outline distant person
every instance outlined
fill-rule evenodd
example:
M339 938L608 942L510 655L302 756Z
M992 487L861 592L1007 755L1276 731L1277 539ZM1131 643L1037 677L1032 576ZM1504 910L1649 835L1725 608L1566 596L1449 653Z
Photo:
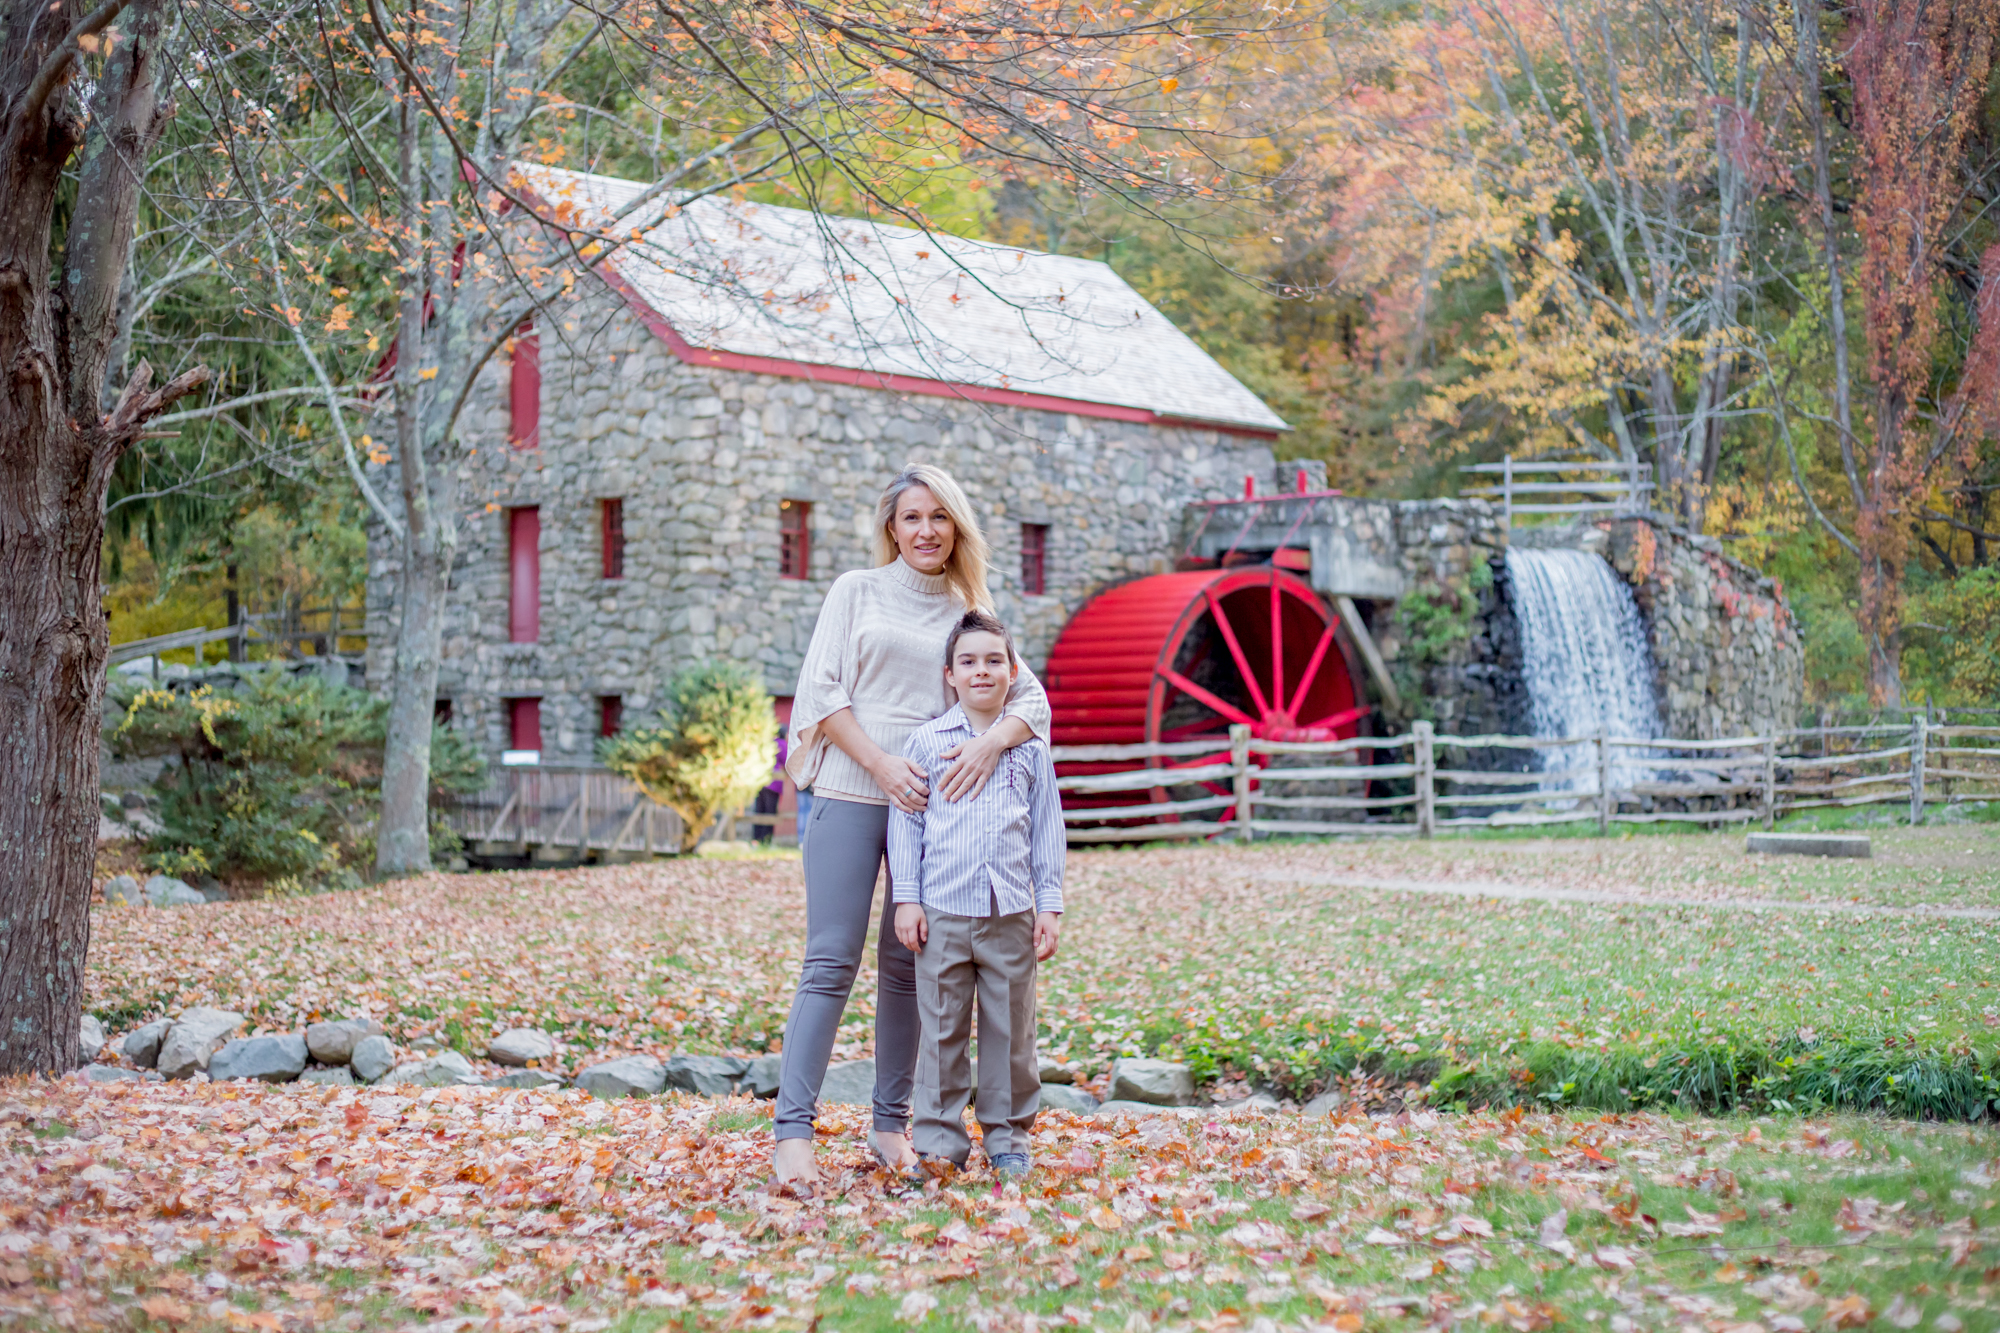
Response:
M900 754L909 734L953 704L939 668L946 640L966 610L991 611L986 542L962 490L944 470L921 464L902 470L881 493L875 524L876 567L844 574L835 581L819 614L794 695L786 768L798 790L811 792L810 818L801 828L807 900L806 955L785 1033L775 1120L774 1171L778 1180L810 1189L819 1181L812 1145L817 1099L863 948L892 812L925 810L931 779ZM914 953L894 938L893 912L885 906L878 942L872 1149L887 1167L908 1171L917 1161L907 1133L919 1035ZM957 761L943 770L937 793L949 802L978 796L1008 750L1036 737L1047 740L1051 716L1046 694L1030 672L1020 671L998 723L939 757Z
M775 762L772 782L758 791L753 806L753 814L776 816L784 787L784 767L787 750L786 736L781 728L777 737ZM752 822L752 841L768 845L775 835L775 822Z
M915 1083L913 1145L919 1157L965 1166L972 1147L962 1119L970 1101L983 1131L983 1153L996 1175L1019 1178L1030 1171L1030 1137L1039 1105L1040 1079L1035 1045L1037 965L1057 951L1066 838L1050 749L1037 739L1008 750L994 778L974 797L890 816L888 838L897 938L915 953L921 1036ZM939 718L913 731L902 752L926 776L942 780L946 752L955 752L1000 722L1019 663L1005 624L985 612L971 611L962 618L947 642L943 675L959 701ZM975 1006L979 1033L976 1100L969 1051Z

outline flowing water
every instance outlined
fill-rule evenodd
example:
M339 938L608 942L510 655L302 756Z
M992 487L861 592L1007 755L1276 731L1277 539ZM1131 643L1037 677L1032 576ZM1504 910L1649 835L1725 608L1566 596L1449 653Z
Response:
M1533 733L1539 736L1652 738L1661 734L1649 640L1631 589L1601 556L1578 550L1513 548L1505 556L1511 583L1513 608L1522 633L1523 659ZM1551 780L1550 787L1594 790L1596 745L1585 743L1543 751L1544 770L1586 770L1569 777ZM1652 775L1652 766L1619 760L1613 762L1613 785L1624 786Z

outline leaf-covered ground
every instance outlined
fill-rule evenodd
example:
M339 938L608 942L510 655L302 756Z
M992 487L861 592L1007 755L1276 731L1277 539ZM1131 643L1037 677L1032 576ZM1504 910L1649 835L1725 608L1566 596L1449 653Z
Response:
M1994 1328L1996 1135L1984 1128L1852 1121L1407 1112L1392 1117L1198 1114L1100 1120L1048 1113L1035 1135L1040 1167L1026 1185L999 1186L981 1171L912 1188L889 1181L863 1153L863 1113L829 1115L819 1138L831 1185L823 1201L801 1202L766 1187L767 1105L676 1098L597 1103L580 1094L462 1089L417 1092L63 1081L0 1087L0 1323L33 1328L651 1330L766 1328L841 1333L914 1326L1013 1333L1048 1329L1305 1331L1680 1328L1711 1333Z
M147 1329L817 1329L1139 1330L1700 1329L1704 1333L1793 1333L1850 1327L1991 1330L2000 1257L1982 1248L2000 1202L2000 1136L1982 1125L1802 1116L1828 1086L1825 1054L1984 1068L1992 1056L1992 919L1856 913L1859 907L1987 902L1996 837L1982 827L1878 836L1879 860L1842 866L1747 862L1734 839L1494 840L1397 847L1314 845L1089 853L1073 860L1063 955L1043 976L1045 1043L1096 1071L1122 1051L1178 1053L1233 1092L1261 1082L1303 1095L1335 1076L1354 1097L1333 1117L1220 1111L1097 1120L1045 1113L1027 1187L1000 1187L982 1172L909 1189L870 1169L862 1112L834 1107L821 1123L826 1198L802 1203L768 1187L768 1103L671 1098L602 1104L576 1093L57 1081L0 1085L0 1324ZM780 1029L803 929L796 860L768 859L434 879L322 898L96 914L89 1002L113 1033L195 1002L235 1007L274 1031L326 1014L371 1013L408 1047L426 1038L478 1054L494 1030L525 1022L556 1033L563 1070L625 1051L762 1051ZM1606 1091L1558 1082L1550 1058L1632 1073L1678 1069L1684 1092L1703 1051L1770 1053L1788 1044L1819 1083L1728 1084L1735 1100L1772 1113L1703 1119L1675 1107L1601 1114L1567 1104ZM1549 902L1419 890L1494 884L1615 899ZM870 999L866 976L843 1032L843 1055L867 1053ZM1732 905L1781 898L1809 910Z
M1840 862L1748 859L1739 836L1185 848L1073 855L1063 953L1042 976L1043 1045L1101 1074L1116 1054L1168 1054L1232 1088L1266 1083L1299 1100L1342 1077L1402 1096L1413 1081L1437 1104L1504 1103L1800 1111L1850 1106L1968 1119L1996 1094L1995 895L2000 825L1877 831L1876 860ZM804 932L797 859L691 861L576 871L456 876L322 897L161 911L110 908L96 916L89 1004L113 1034L193 1003L234 1007L268 1030L291 1030L319 1016L370 1013L405 1045L426 1037L478 1057L496 1030L530 1024L556 1035L561 1069L630 1052L764 1052L781 1032ZM864 970L837 1054L869 1053L873 978ZM1609 901L1549 901L1421 891L1498 884L1533 893L1598 895Z

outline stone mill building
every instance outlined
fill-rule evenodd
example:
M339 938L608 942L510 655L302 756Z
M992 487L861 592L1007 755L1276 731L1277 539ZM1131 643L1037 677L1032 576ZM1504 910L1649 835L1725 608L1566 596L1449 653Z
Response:
M641 222L647 241L602 260L598 273L490 365L460 427L471 454L439 685L439 710L489 752L537 751L544 763L581 763L626 714L655 707L658 684L683 665L719 656L758 664L783 713L822 599L838 574L871 563L873 510L882 483L908 461L936 462L958 477L987 525L998 607L1038 667L1063 624L1089 595L1111 583L1174 567L1186 503L1296 488L1302 474L1275 461L1272 446L1286 424L1102 263L776 207L711 199ZM586 219L602 218L642 191L637 183L532 167L533 191ZM384 680L396 611L393 549L377 537L369 574L370 679Z

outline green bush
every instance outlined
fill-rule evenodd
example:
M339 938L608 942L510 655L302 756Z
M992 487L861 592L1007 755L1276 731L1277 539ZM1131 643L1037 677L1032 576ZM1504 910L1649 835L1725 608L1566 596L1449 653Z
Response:
M150 687L113 686L122 714L111 734L111 749L118 758L165 757L172 761L153 785L161 832L147 840L147 863L169 873L211 872L222 878L257 881L277 891L351 882L372 856L388 702L366 692L276 670L244 674L223 691L207 683L189 691ZM475 790L484 782L483 762L462 737L442 727L433 732L432 793Z
M632 780L651 800L676 812L684 823L680 851L691 852L719 813L741 808L772 780L775 757L775 721L772 701L758 674L738 662L703 663L677 674L668 684L657 727L624 730L599 742L598 757L608 767Z
M1947 707L1989 705L2000 700L2000 567L1977 568L1919 593L1907 604L1903 619L1911 643L1904 655L1905 680L1934 702Z

